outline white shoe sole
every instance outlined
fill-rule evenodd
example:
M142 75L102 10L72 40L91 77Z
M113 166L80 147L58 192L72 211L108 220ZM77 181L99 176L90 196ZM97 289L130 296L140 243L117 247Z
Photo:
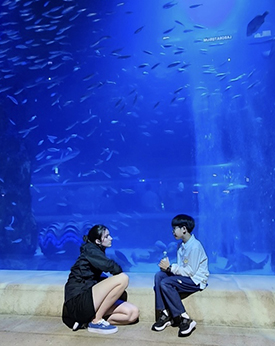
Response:
M194 321L193 320L190 324L188 329L183 331L181 331L179 332L179 336L185 336L191 333L196 326L196 322Z
M171 326L172 322L171 324L171 321L166 322L163 326L159 327L157 327L151 328L156 331L161 331L165 329L166 327Z
M110 329L105 329L89 328L88 326L88 331L92 333L103 334L112 334L117 332L118 330L118 328L117 327Z

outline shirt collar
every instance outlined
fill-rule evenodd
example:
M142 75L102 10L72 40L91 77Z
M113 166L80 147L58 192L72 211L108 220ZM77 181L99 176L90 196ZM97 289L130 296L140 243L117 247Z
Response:
M182 245L181 246L185 249L189 247L193 242L195 239L195 238L194 234L192 234L188 241L185 243L182 241Z

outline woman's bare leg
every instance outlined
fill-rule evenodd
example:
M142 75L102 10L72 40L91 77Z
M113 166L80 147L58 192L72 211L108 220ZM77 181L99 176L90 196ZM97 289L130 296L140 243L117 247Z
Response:
M128 302L121 302L121 301L117 303L119 304L115 304L107 311L106 315L110 315L108 319L106 320L111 324L116 324L123 325L132 323L136 322L139 316L139 309L134 305Z
M127 275L121 272L120 274L112 276L100 282L93 286L92 290L93 294L93 298L96 314L93 320L93 323L97 323L115 303L120 297L127 287L128 285L129 279Z

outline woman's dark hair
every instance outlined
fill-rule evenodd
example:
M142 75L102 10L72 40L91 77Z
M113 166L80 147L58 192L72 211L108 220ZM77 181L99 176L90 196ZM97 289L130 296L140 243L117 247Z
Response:
M95 242L97 239L101 241L103 233L108 229L106 226L99 224L100 225L95 225L89 230L88 235L84 235L83 240L86 242L90 242L95 243Z
M188 233L191 233L195 226L195 222L193 218L190 216L183 214L179 214L173 218L171 223L173 228L178 227L176 226L181 227L185 226L187 229Z

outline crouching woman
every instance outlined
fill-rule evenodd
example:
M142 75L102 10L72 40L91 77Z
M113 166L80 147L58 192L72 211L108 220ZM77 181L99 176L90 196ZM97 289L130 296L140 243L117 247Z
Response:
M118 328L114 325L122 325L134 323L138 320L139 314L138 308L134 305L126 301L127 297L126 289L128 285L129 279L127 275L122 272L122 268L114 261L105 256L105 249L112 246L112 238L108 229L103 225L95 225L90 230L87 236L83 238L85 242L80 249L80 255L71 269L65 288L65 301L63 306L62 319L66 325L74 330L87 327L89 332L104 334L111 334L117 332ZM102 277L103 272L112 274L112 276L107 277Z

